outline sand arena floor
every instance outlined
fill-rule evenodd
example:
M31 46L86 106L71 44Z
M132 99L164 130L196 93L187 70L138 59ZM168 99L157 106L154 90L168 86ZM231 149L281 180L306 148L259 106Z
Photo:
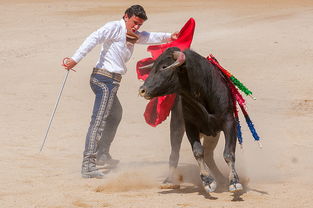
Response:
M246 0L234 1L188 0L172 1L128 1L72 0L68 1L54 0L1 0L0 7L0 71L1 75L0 102L0 131L2 147L0 153L0 207L51 208L93 207L132 208L189 208L227 207L307 208L312 207L313 142L312 138L313 122L313 38L313 2L309 0L250 1ZM128 6L139 3L145 7L149 20L142 26L142 30L172 32L179 30L191 16L197 23L192 49L205 56L212 52L223 66L228 69L254 92L257 100L247 99L249 113L263 141L263 149L259 149L243 123L244 151L237 150L237 169L247 191L236 199L228 191L207 195L199 184L198 169L186 137L182 144L179 170L184 180L179 191L158 189L167 172L170 149L169 140L169 119L154 129L147 125L142 115L147 102L138 96L138 88L142 83L136 79L135 64L138 60L149 56L145 46L138 45L128 65L128 72L123 78L118 94L123 107L123 119L112 147L112 155L121 161L117 168L109 172L104 180L86 180L81 178L80 169L84 142L94 98L89 86L89 76L98 57L99 47L95 48L76 68L77 72L70 75L43 151L39 153L43 137L65 73L60 64L63 58L71 55L88 35L108 21L119 20ZM215 155L221 169L227 174L227 169L222 157L223 139L222 137Z

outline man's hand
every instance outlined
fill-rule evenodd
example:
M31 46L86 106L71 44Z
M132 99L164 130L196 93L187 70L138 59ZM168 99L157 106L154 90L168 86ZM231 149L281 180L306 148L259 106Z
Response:
M77 64L72 58L65 58L64 61L63 65L65 69L70 70Z
M136 43L139 38L139 36L137 34L130 30L127 30L126 37L126 41L131 43L134 44Z
M173 41L177 40L180 34L178 33L180 32L175 31L177 32L172 33L171 36L171 41Z

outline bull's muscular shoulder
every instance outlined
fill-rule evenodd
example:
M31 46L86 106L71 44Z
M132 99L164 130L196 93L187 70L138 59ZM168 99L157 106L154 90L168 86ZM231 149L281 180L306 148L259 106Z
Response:
M191 50L185 50L184 52L186 56L186 63L185 67L186 71L185 75L180 77L185 77L185 79L180 79L183 92L185 98L187 94L188 100L193 100L193 102L198 102L203 106L205 110L199 110L199 105L188 106L188 111L194 113L198 111L197 117L189 116L193 119L202 120L201 124L202 123L211 123L211 127L218 123L222 114L229 111L229 109L232 109L232 105L228 89L225 82L223 81L223 77L207 59L199 54ZM204 116L205 114L205 118L199 119ZM206 131L210 131L208 128Z
M182 97L182 103L184 119L185 119L186 123L189 123L197 127L200 131L200 132L205 134L209 136L215 136L217 132L221 130L221 123L216 114L213 114L208 111L205 106L192 96L189 95L185 93Z
M202 70L206 73L208 72L208 68L211 68L209 63L207 59L203 56L196 52L190 49L188 49L184 51L184 53L186 57L186 67L190 70L194 70L196 69L197 71ZM201 74L196 74L197 76L200 75L201 77Z

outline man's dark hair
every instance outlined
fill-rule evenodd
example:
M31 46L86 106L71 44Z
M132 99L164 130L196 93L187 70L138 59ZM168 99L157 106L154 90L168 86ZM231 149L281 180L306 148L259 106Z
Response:
M146 20L148 19L145 12L144 8L140 5L134 5L130 7L125 11L125 15L126 13L129 19L130 18L134 15L137 17L142 18L140 19Z

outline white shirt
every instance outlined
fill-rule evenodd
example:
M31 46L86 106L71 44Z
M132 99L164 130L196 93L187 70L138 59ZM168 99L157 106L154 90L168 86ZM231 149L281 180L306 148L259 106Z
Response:
M134 45L126 42L126 33L127 31L125 22L122 18L120 21L113 21L109 22L94 32L88 37L85 40L79 48L74 54L71 58L77 63L83 58L98 44L102 44L99 58L96 65L96 68L102 68L114 73L125 74L127 70L125 63L130 59L133 52ZM143 44L147 44L160 43L166 42L170 39L171 33L161 33L151 32L151 33L143 31L144 32L137 32L136 33L139 37L137 43Z

